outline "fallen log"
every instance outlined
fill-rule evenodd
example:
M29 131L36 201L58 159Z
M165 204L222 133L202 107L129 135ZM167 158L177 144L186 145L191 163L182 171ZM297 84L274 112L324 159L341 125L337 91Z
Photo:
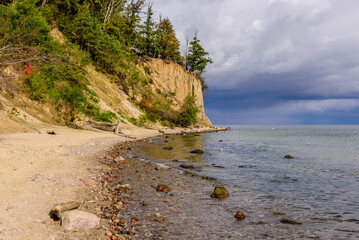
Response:
M58 218L60 218L62 213L68 211L75 209L76 209L82 204L78 202L71 202L67 203L64 203L53 206L55 207L49 212Z

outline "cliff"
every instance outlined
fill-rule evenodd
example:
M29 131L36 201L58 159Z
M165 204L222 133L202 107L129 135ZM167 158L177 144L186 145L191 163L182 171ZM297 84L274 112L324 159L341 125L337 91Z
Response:
M199 109L197 116L198 122L195 126L204 127L213 126L206 116L204 108L201 82L196 75L185 70L178 64L157 59L147 59L138 65L138 69L151 81L144 86L140 86L136 87L136 101L130 98L131 93L125 93L121 86L108 75L97 71L94 66L88 65L85 69L88 82L88 88L96 94L97 98L97 104L102 110L111 112L122 116L124 129L136 127L128 120L135 119L139 119L147 113L141 108L139 103L145 94L152 92L155 97L156 102L166 101L170 103L168 107L178 113L183 106L186 97L194 95ZM0 132L36 131L35 124L44 123L62 125L63 123L59 112L67 110L56 108L52 101L45 101L41 102L30 99L23 87L21 72L12 67L0 69ZM88 129L92 127L88 123L93 120L83 114L79 114L70 126ZM148 121L141 125L157 129L162 128L161 124ZM150 73L146 73L145 68L150 69ZM112 123L115 124L115 118Z
M174 110L180 111L187 96L192 96L192 95L196 97L196 104L199 108L198 119L198 126L212 126L210 121L205 114L201 80L193 73L187 71L181 66L175 63L171 62L164 61L159 59L150 59L143 65L148 66L151 71L150 75L154 83L151 86L154 91L159 91L163 93L171 94L173 99L171 106Z

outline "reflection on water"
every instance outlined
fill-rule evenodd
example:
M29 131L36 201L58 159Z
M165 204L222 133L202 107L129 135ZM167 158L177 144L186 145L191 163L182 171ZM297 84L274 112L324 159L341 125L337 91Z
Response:
M195 163L203 163L204 159L203 155L199 154L190 154L190 151L197 149L204 149L204 140L207 135L194 135L190 134L188 135L179 135L167 136L164 138L159 138L153 139L148 143L140 143L139 147L144 154L149 157L154 159L169 160L183 160ZM162 148L172 147L174 149L168 150Z

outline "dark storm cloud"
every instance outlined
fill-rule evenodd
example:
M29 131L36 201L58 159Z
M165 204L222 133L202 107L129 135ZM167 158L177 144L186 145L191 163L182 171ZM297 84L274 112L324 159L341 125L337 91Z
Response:
M222 122L227 121L229 117L237 114L239 119L245 118L254 123L286 122L291 123L307 123L308 118L318 119L323 116L323 122L331 122L327 119L333 116L333 122L338 122L339 115L344 119L353 115L358 108L359 84L359 23L357 16L359 9L359 2L355 0L340 1L336 0L206 0L179 1L172 0L153 0L154 8L163 15L171 18L177 30L179 38L183 44L186 38L192 39L195 29L200 29L199 36L206 50L209 51L215 63L208 67L206 77L212 92L206 102L206 110L210 115L223 114ZM227 116L228 111L233 113Z

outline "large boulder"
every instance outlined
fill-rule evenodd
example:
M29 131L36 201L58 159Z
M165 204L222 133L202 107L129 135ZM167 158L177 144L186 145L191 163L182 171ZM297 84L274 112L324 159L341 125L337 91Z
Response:
M211 195L212 198L225 198L229 196L229 194L227 190L225 189L227 188L221 187L215 187L215 188L212 194Z
M61 217L61 226L62 228L67 230L84 229L88 229L99 228L100 224L100 218L98 217L94 214L88 212L77 210L71 210L73 211L68 211L62 214Z

